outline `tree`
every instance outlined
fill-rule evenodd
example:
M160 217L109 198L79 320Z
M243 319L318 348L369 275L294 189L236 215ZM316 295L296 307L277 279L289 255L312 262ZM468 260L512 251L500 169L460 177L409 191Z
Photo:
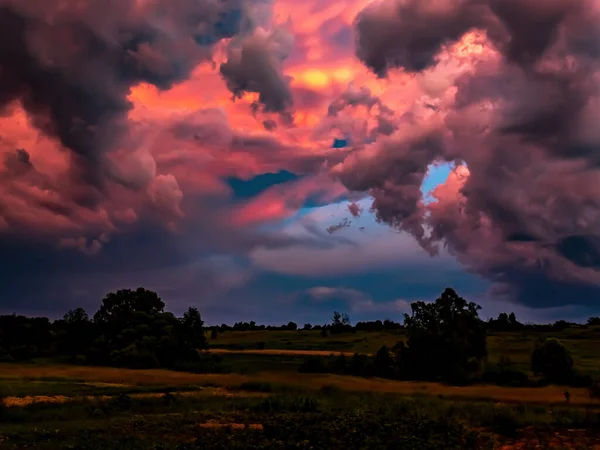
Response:
M587 321L587 325L590 326L599 326L600 324L600 317L590 317Z
M451 288L447 288L435 302L427 303L420 301L411 304L411 315L405 314L405 325L408 337L407 346L402 352L401 361L403 372L411 377L421 379L437 379L452 380L465 376L470 376L487 353L485 328L478 315L480 306L461 297Z
M66 324L85 323L89 322L89 318L87 312L82 308L77 308L73 310L70 310L62 317Z
M73 310L70 310L64 315L62 320L58 321L54 324L58 352L73 358L83 358L85 361L85 354L92 345L96 335L96 324L90 322L87 312L82 308L77 308Z
M115 293L108 293L103 300L100 308L94 316L94 321L101 324L120 323L130 320L135 313L143 313L149 315L157 315L164 312L164 303L157 293L145 289L141 287L133 291L129 289L120 290Z
M312 325L310 323L306 323L305 325L304 323L303 330L308 331L312 329Z
M292 331L296 331L297 329L298 328L296 323L290 321L285 327L286 330Z
M342 322L342 315L338 311L334 311L332 318L332 325L340 325Z
M351 322L348 314L347 313L343 313L341 316L341 324L344 326L351 326Z
M330 332L334 334L352 331L352 328L348 314L339 312L335 310L332 317L332 322Z
M542 339L537 341L531 356L531 365L532 371L536 374L544 376L548 381L558 383L567 383L572 379L574 372L574 361L568 348L561 342L557 339L553 338Z
M183 339L182 345L191 349L203 349L207 348L207 341L204 330L204 323L197 308L193 307L189 307L180 320L180 325L181 335Z

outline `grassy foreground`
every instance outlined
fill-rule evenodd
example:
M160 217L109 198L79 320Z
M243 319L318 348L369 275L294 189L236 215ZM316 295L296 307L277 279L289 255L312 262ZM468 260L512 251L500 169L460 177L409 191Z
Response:
M564 387L552 386L514 388L479 384L461 387L427 382L396 381L343 375L298 373L298 368L308 357L335 354L374 353L383 345L391 346L405 338L400 331L350 333L324 337L317 331L230 331L210 340L209 351L222 358L220 364L228 374L197 374L165 370L138 370L59 364L54 361L0 364L0 449L38 448L43 449L290 449L322 450L379 449L600 449L600 401L591 399L586 388L569 388L570 398L566 401ZM597 329L573 329L543 336L558 336L571 350L577 367L594 375L600 374L600 334ZM488 336L489 359L492 363L507 355L522 371L529 371L531 349L540 333L503 332Z
M434 383L399 382L343 376L270 373L250 374L200 375L162 370L136 370L58 365L11 365L0 365L0 389L5 396L0 412L0 448L70 448L93 449L132 448L227 449L342 449L367 448L371 449L508 448L565 448L592 448L599 444L600 404L591 402L583 389L572 390L571 402L566 404L560 388L505 388L493 386L452 387Z

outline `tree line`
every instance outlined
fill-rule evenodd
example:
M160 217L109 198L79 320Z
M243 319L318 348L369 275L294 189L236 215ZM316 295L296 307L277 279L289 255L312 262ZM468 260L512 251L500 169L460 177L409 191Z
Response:
M61 320L52 321L47 318L30 318L14 315L0 316L0 361L19 361L42 357L59 357L79 363L136 368L184 368L203 363L199 350L207 348L204 325L199 311L191 306L180 318L165 310L165 304L156 293L142 288L135 290L126 289L107 294L91 319L83 308L68 311Z
M200 312L191 306L180 318L165 310L165 304L157 293L141 288L134 290L126 289L107 294L91 319L83 308L68 311L61 320L51 321L47 318L30 318L14 315L0 316L0 361L21 361L41 357L62 358L75 363L136 368L165 368L203 372L220 371L217 357L203 352L208 346L206 332L210 330L211 338L218 339L218 333L234 330L274 330L297 331L298 327L293 321L279 327L258 326L255 322L240 322L231 326L205 327ZM299 369L305 372L332 372L400 379L443 381L457 383L484 381L502 384L524 385L530 382L528 375L517 371L507 357L491 367L487 362L487 333L512 330L559 331L570 326L582 326L562 321L549 325L535 325L521 324L514 314L500 314L497 318L484 321L479 317L480 306L461 297L452 288L448 288L433 302L414 302L402 325L390 320L352 323L348 314L335 311L329 324L313 326L305 323L303 330L319 330L322 335L362 331L401 330L403 339L392 348L382 347L374 356L356 355L352 358L340 357L335 360L320 358L307 360ZM556 339L540 339L532 350L531 361L532 372L549 382L589 386L593 380L578 373L568 349ZM593 317L588 320L588 326L600 325L600 319Z
M530 378L528 373L516 369L514 363L505 355L496 363L488 362L487 331L521 330L525 329L551 331L563 329L573 324L561 321L549 326L532 326L520 324L514 314L500 314L498 318L485 322L479 318L480 306L461 297L453 289L447 288L433 303L415 302L411 304L411 313L404 315L404 339L391 348L384 346L373 356L358 354L348 357L343 354L330 358L316 357L305 361L299 369L300 372L315 373L335 373L359 376L372 376L400 380L438 381L460 385L481 382L512 386L536 386L549 383L581 387L600 388L590 376L579 372L575 366L570 350L556 338L540 337L535 343L530 355L531 371L535 378ZM587 322L592 326L597 322L592 318Z

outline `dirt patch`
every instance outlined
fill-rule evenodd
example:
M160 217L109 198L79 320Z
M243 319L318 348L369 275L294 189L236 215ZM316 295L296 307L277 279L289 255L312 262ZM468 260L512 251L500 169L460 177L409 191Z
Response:
M117 396L112 396L104 395L102 396L79 396L75 397L57 396L37 396L15 397L5 397L2 402L6 407L23 407L38 403L63 403L88 400L99 400L106 401ZM210 395L214 396L237 397L264 397L270 395L265 393L257 392L231 391L223 388L205 388L205 389L194 391L180 391L172 394L187 397L198 397ZM162 397L165 393L134 393L128 395L133 399L156 398Z
M263 425L254 423L254 424L230 423L223 423L210 421L208 422L199 424L199 428L229 428L233 430L238 430L246 428L259 431L263 431Z
M65 403L72 400L74 398L63 396L28 396L24 397L5 397L3 400L3 404L8 407L23 407L28 406L35 403Z
M520 450L544 448L569 449L581 449L600 450L600 437L597 432L589 430L580 430L574 429L564 430L557 432L542 432L532 427L528 427L523 432L523 436L500 447L500 450Z
M350 356L354 356L353 352L328 351L326 350L294 350L272 349L265 349L261 350L257 349L237 350L222 349L218 348L214 348L207 351L207 353L222 354L254 354L259 355L292 356L323 356L325 357L333 355L335 356L339 355Z

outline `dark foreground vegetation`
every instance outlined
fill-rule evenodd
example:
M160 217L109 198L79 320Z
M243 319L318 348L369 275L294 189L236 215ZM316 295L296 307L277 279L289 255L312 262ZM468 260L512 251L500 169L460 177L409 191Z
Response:
M233 396L215 395L210 386L197 386L194 395L181 391L190 387L162 387L167 392L144 397L131 392L131 388L123 387L108 398L97 396L78 399L65 403L40 403L17 407L6 407L0 410L0 447L52 449L65 448L90 449L349 449L495 449L521 441L532 445L518 448L548 448L553 443L569 442L570 448L591 448L599 442L600 417L597 411L561 406L529 406L525 404L504 405L485 401L460 401L422 396L410 398L374 393L349 393L331 384L316 392L268 384L247 383L228 387Z
M496 319L481 321L477 304L468 302L448 288L433 303L415 302L401 324L392 320L352 323L347 314L335 312L329 324L317 326L288 323L279 327L263 327L251 322L205 328L200 312L190 307L180 318L166 311L164 303L157 294L142 288L107 294L91 319L83 309L70 310L61 320L0 315L0 448L147 449L398 449L593 448L600 443L600 387L594 379L600 372L600 326L597 318L591 318L585 326L560 321L551 325L522 325L513 314L502 314Z

